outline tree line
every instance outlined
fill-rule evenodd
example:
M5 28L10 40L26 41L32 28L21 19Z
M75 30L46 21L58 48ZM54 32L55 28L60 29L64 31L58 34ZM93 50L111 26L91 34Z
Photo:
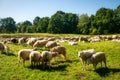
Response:
M120 4L116 9L104 8L104 7L97 10L95 15L88 16L87 14L83 14L79 16L79 15L71 13L67 13L62 11L58 11L49 18L50 17L44 17L40 18L39 16L36 16L33 21L34 22L31 22L27 20L22 22L16 23L12 17L2 18L0 18L0 33L54 33L52 34L59 33L68 33L85 34L107 34L120 33Z

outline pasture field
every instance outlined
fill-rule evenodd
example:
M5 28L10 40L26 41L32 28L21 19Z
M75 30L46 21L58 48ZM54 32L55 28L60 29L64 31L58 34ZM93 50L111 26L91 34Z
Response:
M32 48L32 47L26 44L21 45L15 44L5 44L8 45L10 48L10 53L9 55L3 54L0 53L0 80L119 80L120 78L120 44L119 42L105 41L100 41L102 42L89 43L85 43L79 42L78 45L76 45L72 46L65 42L60 44L63 45L65 48L66 46L67 54L67 60L65 61L63 61L61 56L58 57L51 61L51 66L50 70L47 66L44 70L42 67L42 65L41 65L37 67L31 67L29 61L26 61L26 66L24 67L23 68L22 61L20 66L18 66L18 63L17 54L20 49L28 48ZM97 65L97 69L95 70L93 70L93 68L92 64L86 66L87 70L85 71L82 70L82 66L81 62L78 57L77 52L86 49L91 49L89 48L93 48L97 51L102 51L106 53L107 63L107 67L109 68L104 68L104 63L102 69L100 64ZM40 47L39 50L40 52L46 49L44 47ZM57 36L59 36L58 34ZM71 36L73 36L72 34Z

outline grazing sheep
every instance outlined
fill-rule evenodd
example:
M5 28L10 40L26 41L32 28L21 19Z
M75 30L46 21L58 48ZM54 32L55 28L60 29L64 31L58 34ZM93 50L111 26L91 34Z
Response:
M89 42L88 39L88 37L84 36L83 36L79 38L79 42Z
M10 50L11 49L7 46L4 46L6 54L8 55Z
M45 46L47 48L52 48L58 45L57 44L55 41L48 41Z
M50 51L43 51L41 55L42 59L43 68L45 68L45 65L47 65L47 62L50 69L50 60L52 59L52 55Z
M77 42L72 41L68 42L70 45L77 45L79 43Z
M6 46L1 42L0 43L0 49L1 53L2 53L6 52L4 53L8 54L10 49L8 48L10 47Z
M81 59L83 67L83 70L85 70L85 67L87 58L91 57L95 52L95 50L93 49L89 49L87 50L79 51L78 53L78 57Z
M18 54L18 66L22 57L23 61L23 65L25 66L25 60L29 60L29 56L31 52L37 50L35 49L23 49L19 51Z
M29 38L27 42L27 44L33 46L33 44L38 40L35 38Z
M104 52L98 52L92 55L92 56L87 59L87 64L88 64L92 63L95 70L97 65L100 61L101 65L102 68L102 60L104 62L105 66L106 67L107 67L106 64L106 57Z
M39 65L41 60L41 56L40 52L36 51L32 51L29 56L30 62L30 63L32 66Z
M46 40L39 40L35 42L33 46L34 47L36 47L45 46L48 41Z
M62 46L55 46L57 47L53 47L51 50L51 52L58 52L58 54L62 54L63 55L65 60L66 60L66 48Z
M1 53L3 53L5 49L4 45L1 41L0 44L0 49Z
M26 38L25 37L21 37L23 38L18 39L18 44L22 44L26 42Z
M13 43L18 43L18 39L16 38L11 38L11 40L9 40Z

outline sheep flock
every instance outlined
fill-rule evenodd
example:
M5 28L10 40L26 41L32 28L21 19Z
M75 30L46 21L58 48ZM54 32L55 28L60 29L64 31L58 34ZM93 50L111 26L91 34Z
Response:
M82 43L89 42L97 42L110 40L116 42L120 42L120 36L115 35L111 36L104 35L97 35L99 36L86 37L88 36L72 37L58 37L60 38L52 37L29 37L31 38L25 37L18 37L10 38L6 40L0 40L0 53L4 53L9 54L10 48L10 47L6 45L8 44L21 45L25 44L30 46L33 48L29 49L20 49L17 54L18 58L17 56L18 62L18 66L20 66L22 59L22 63L24 67L25 65L25 61L29 61L31 66L37 66L41 65L43 66L43 70L47 65L49 68L53 65L50 64L53 58L58 57L61 55L63 56L63 60L65 61L70 58L69 57L67 52L67 48L62 45L63 42L68 43L71 47L75 45L79 45L79 42L84 42ZM78 59L80 59L82 64L82 69L85 70L86 70L86 65L92 64L94 69L96 69L98 63L101 63L101 66L103 61L105 65L106 68L107 66L107 61L106 52L101 52L103 51L96 52L96 50L91 48L89 48L89 49L77 51L77 55L76 54L74 55L78 56ZM44 47L44 50L41 50L41 47Z

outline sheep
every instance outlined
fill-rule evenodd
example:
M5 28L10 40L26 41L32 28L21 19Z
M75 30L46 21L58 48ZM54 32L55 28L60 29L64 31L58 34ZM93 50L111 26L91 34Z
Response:
M10 49L8 48L10 47L6 46L1 42L0 43L0 49L1 53L2 53L6 52L4 53L8 54Z
M104 62L105 66L106 67L107 67L106 64L106 57L104 52L98 52L92 55L92 56L87 59L87 64L88 64L92 63L95 71L96 69L96 67L99 62L101 63L101 68L102 66L102 60Z
M79 38L79 42L89 42L88 39L88 37L84 36L83 36Z
M9 40L13 43L18 43L18 39L16 38L11 38L11 40Z
M41 55L40 52L36 51L32 51L29 56L31 66L39 65L40 62L42 58L41 59Z
M79 43L77 42L72 41L68 42L70 45L77 45Z
M33 46L34 47L45 46L48 41L46 40L39 40L35 42Z
M1 41L0 44L0 49L1 53L3 53L5 49L4 45Z
M26 38L25 37L21 37L23 38L18 39L18 44L21 44L26 42Z
M45 46L47 48L52 48L58 45L57 44L55 41L48 41Z
M23 66L25 66L25 61L28 60L29 60L29 56L32 51L36 51L36 49L21 49L18 53L18 66L20 63L21 57L23 60Z
M42 60L43 68L46 66L44 65L48 63L49 69L50 67L50 60L52 59L52 55L50 51L43 51L41 54Z
M51 52L58 52L58 54L62 54L63 55L65 60L66 60L66 48L62 46L55 46L57 47L53 47L51 50Z
M35 38L29 38L27 42L27 44L33 46L33 44L38 40Z
M7 46L4 46L6 54L8 55L10 50L11 49Z
M95 52L95 50L93 49L87 49L89 50L78 51L78 56L80 59L82 63L83 68L81 69L85 70L85 67L87 58L91 57Z

